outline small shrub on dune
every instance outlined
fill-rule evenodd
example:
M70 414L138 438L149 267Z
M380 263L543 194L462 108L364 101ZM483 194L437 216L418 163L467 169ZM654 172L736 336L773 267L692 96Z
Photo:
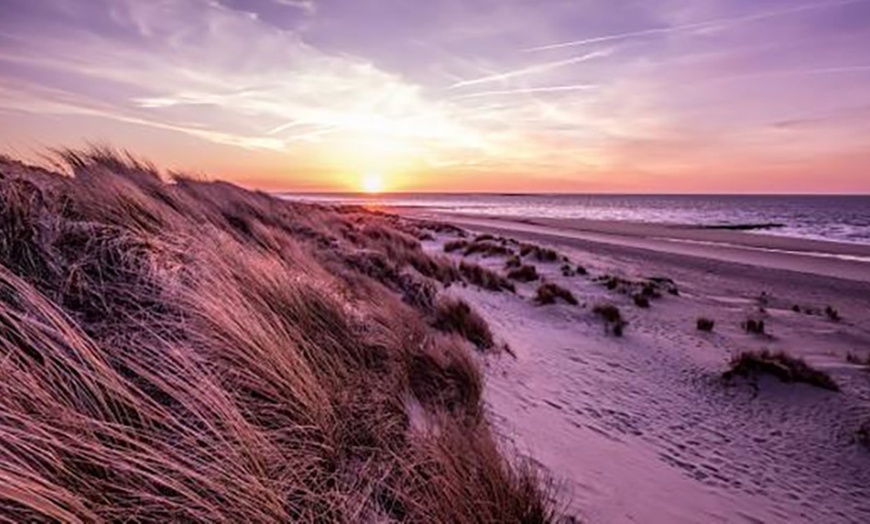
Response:
M529 265L523 265L520 267L512 270L507 273L508 278L522 282L530 282L538 280L539 276L535 266Z
M864 359L855 352L849 351L846 356L846 361L851 364L859 365L864 366L870 368L870 353Z
M496 240L496 239L493 235L489 234L482 234L475 237L474 240L475 243L491 241Z
M463 252L464 256L472 256L470 255L480 254L485 257L496 256L510 256L514 254L513 251L505 246L489 241L479 242L475 241L467 246Z
M870 421L865 421L859 427L855 434L855 439L857 443L861 445L870 450Z
M593 313L600 317L605 323L606 328L614 335L618 337L623 335L624 330L628 323L622 316L621 312L617 306L610 304L598 304L593 309Z
M559 298L570 305L578 305L579 303L571 291L564 288L553 283L547 283L540 286L537 290L535 299L537 303L544 305L555 304Z
M697 319L696 326L699 331L708 332L712 332L715 325L715 321L711 319L705 317L701 317Z
M418 225L422 228L440 234L449 234L464 238L468 236L467 232L461 228L447 223L431 221L423 221Z
M493 336L486 321L478 314L464 301L460 299L444 298L437 303L433 326L442 331L456 333L462 336L483 350L491 349L494 345Z
M519 256L514 255L514 256L509 257L505 264L505 269L515 269L520 267L523 265L521 260Z
M459 270L461 274L466 280L472 284L487 290L499 292L506 290L512 292L516 291L514 284L509 280L495 272L479 265L463 261L460 263Z
M827 318L833 322L839 322L841 319L840 312L839 314L838 310L830 306L826 306L825 311L824 311Z
M648 298L643 294L635 294L633 297L633 302L637 307L645 309L650 307L650 302Z
M520 244L520 256L525 257L530 256L540 262L546 262L550 263L557 262L560 258L559 253L551 249L532 244Z
M733 358L730 363L729 368L723 375L727 380L736 376L749 377L765 374L774 376L787 383L798 382L807 384L831 391L839 391L839 387L833 379L826 373L810 366L802 359L793 357L782 351L774 353L767 350L757 352L743 352Z
M465 240L453 240L455 241L450 241L444 244L443 248L444 252L448 253L452 253L458 251L468 248L469 242Z
M766 335L766 326L764 320L748 319L742 323L743 329L748 333L758 335Z

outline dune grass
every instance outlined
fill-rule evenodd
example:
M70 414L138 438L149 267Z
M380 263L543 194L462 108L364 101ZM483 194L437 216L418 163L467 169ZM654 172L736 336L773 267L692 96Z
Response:
M459 266L459 273L470 283L484 289L497 292L505 291L514 292L516 291L515 285L509 280L501 275L478 264L462 261Z
M133 522L551 522L556 518L552 484L527 461L501 452L481 411L481 375L463 340L430 328L440 309L433 282L458 278L458 269L422 253L415 228L384 214L290 203L227 184L178 176L169 185L153 166L105 149L61 153L70 174L59 175L0 158L0 487L0 521ZM469 336L486 346L485 335Z
M508 278L522 282L530 282L538 280L540 278L535 266L531 265L523 265L519 267L511 270L507 274Z
M552 283L544 283L537 290L535 299L537 303L542 305L555 304L559 299L571 305L578 305L579 302L571 291L556 284Z
M715 320L705 317L699 317L696 321L696 326L697 330L704 332L712 332L715 326Z
M624 334L624 330L628 323L623 317L619 308L612 304L599 304L593 307L593 313L604 320L606 329L615 336L620 337Z
M760 351L745 351L731 359L728 370L724 374L725 379L730 379L736 376L749 377L764 374L772 375L787 383L795 382L804 383L831 391L839 391L839 385L825 372L812 367L802 359L793 357L782 351L774 352L767 350Z

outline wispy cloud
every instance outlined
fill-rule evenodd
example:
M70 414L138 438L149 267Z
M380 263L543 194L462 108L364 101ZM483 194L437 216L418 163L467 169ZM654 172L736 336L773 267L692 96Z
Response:
M589 61L595 59L609 56L614 51L611 49L595 51L582 55L559 61L553 61L534 65L502 73L485 76L473 79L463 80L455 83L449 88L453 89L493 82L500 82L526 76L539 74L551 71L556 69Z
M316 10L316 3L312 0L271 0L276 4L284 6L297 8L302 10L309 14L315 14Z
M515 95L524 95L546 93L557 93L583 91L593 90L600 86L592 84L578 84L576 85L548 86L512 89L500 90L490 90L454 96L450 100L458 100L496 96Z
M823 2L800 5L790 8L774 10L739 16L721 18L693 23L645 29L599 36L532 47L523 50L526 52L535 52L559 49L645 37L679 33L705 29L725 27L743 23L753 22L811 11L864 2L868 0L833 0Z

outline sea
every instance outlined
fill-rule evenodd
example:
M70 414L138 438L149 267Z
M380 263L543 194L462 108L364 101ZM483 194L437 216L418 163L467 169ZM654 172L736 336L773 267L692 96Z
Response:
M348 194L303 194L281 193L281 197L290 200L325 203L403 208L410 207L434 211L486 216L503 216L527 218L573 218L691 225L705 227L743 229L748 232L863 244L870 244L870 195L646 195L584 194L425 194L397 193L374 195Z

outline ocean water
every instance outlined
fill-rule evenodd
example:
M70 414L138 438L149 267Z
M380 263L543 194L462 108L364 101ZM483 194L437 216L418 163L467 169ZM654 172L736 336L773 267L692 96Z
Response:
M870 244L870 196L782 195L560 195L428 194L393 194L372 196L353 194L281 194L286 199L319 202L420 208L466 214L534 218L576 218L656 223L685 224L700 226L738 226L766 224L776 226L750 231L768 234L866 244Z

